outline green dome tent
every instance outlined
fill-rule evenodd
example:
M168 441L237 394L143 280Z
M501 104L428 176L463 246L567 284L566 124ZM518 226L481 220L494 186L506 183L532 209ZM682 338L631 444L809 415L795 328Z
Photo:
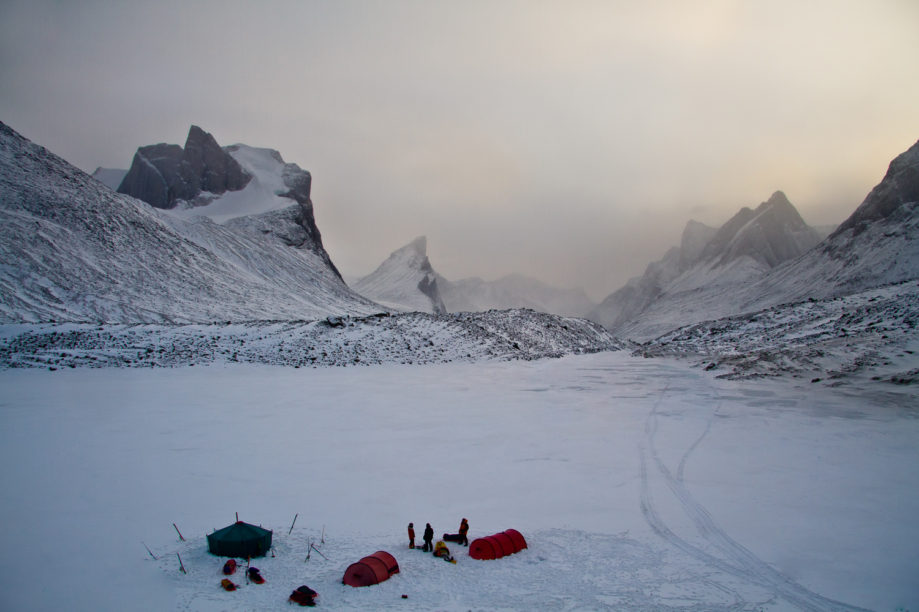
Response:
M242 521L238 521L231 525L207 535L209 552L217 556L238 557L245 558L263 556L268 552L271 546L273 532Z

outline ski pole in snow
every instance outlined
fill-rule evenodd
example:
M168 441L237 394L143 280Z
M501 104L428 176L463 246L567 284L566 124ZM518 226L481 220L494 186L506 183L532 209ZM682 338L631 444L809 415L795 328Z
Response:
M142 543L147 551L154 560L158 560L157 558L147 546L143 541Z
M185 569L180 556L179 553L176 553L178 559L180 564L180 570L181 570L183 574L187 574L187 573L186 569Z
M324 533L325 527L324 524L322 528L321 539L321 544L324 544Z
M179 536L181 541L185 542L185 538L182 535L175 523L173 523L173 525Z
M308 539L309 546L308 547L308 553L306 557L306 561L309 561L312 549L312 543L311 539L312 538Z
M290 527L288 535L292 532L293 527L297 519L298 515L298 512L293 519L291 527Z

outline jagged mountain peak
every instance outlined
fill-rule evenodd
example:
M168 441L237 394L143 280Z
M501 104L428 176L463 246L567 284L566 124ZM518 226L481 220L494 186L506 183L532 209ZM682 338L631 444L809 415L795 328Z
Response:
M346 314L371 314L381 308L346 288L318 242L305 249L287 239L298 239L304 232L296 217L303 212L295 206L222 225L200 217L185 219L171 211L158 210L135 198L116 192L0 123L0 255L8 265L0 267L0 322L87 321L128 323L230 321L261 319L299 320Z
M614 331L639 327L649 311L664 303L677 303L685 296L702 294L716 286L725 290L761 276L771 269L806 252L820 241L819 234L805 223L783 192L777 191L755 208L743 207L720 228L716 229L691 220L684 230L680 247L674 247L660 260L649 264L644 275L629 280L626 285L609 295L589 316ZM678 320L682 315L678 313L673 319ZM645 331L639 330L635 338Z
M410 248L415 250L419 254L426 257L427 244L427 240L426 236L419 236L409 243L406 248Z
M219 146L213 136L196 125L191 125L184 147L174 144L161 143L139 147L128 171L118 188L119 192L138 198L157 208L168 209L174 208L179 201L192 201L202 193L218 194L244 189L251 177L228 152Z
M406 245L391 253L387 259L371 274L360 279L353 286L355 291L367 298L397 310L414 311L442 314L447 312L437 282L437 276L426 254L427 241L425 236L419 236Z
M422 235L417 237L404 246L394 251L388 256L387 261L397 262L403 262L408 266L421 269L427 272L434 271L427 256L427 237Z
M793 207L785 194L782 190L776 190L770 197L767 201L762 204L769 206L780 206Z
M782 191L776 191L768 200L760 204L755 211L757 218L770 217L772 222L780 223L788 227L795 229L799 229L807 226L796 207L791 203Z
M782 191L775 191L767 201L763 202L755 209L744 207L718 231L702 252L701 259L711 261L723 266L741 257L748 257L769 269L802 254L819 243L820 238L816 231L809 227Z
M764 259L755 262L740 246L759 245L761 254L782 255L781 245L800 248L817 238L779 191L755 210L744 209L719 230L717 249L712 248L714 259L707 259L668 285L656 285L646 276L610 295L592 316L617 333L633 339L646 340L683 325L762 309L801 300L843 296L877 287L916 279L919 274L919 142L892 161L885 176L850 217L819 245L772 267L764 267ZM722 258L728 253L742 256L724 265ZM784 236L783 240L772 241L776 235Z
M851 230L856 234L861 233L873 222L888 218L905 206L919 202L919 140L907 150L892 160L885 175L880 183L871 190L863 202L846 221L842 223L829 238L833 238ZM906 212L906 216L919 214L919 207L913 206Z

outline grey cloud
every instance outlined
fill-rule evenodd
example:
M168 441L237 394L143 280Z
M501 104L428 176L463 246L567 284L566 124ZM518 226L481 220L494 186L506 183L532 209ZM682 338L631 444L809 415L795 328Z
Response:
M99 165L127 167L136 146L162 141L182 142L190 124L200 124L222 142L272 147L313 173L317 220L332 258L346 274L367 274L391 251L424 233L433 265L450 278L522 272L559 285L582 285L599 299L673 246L690 217L717 226L741 206L757 204L778 188L784 190L810 223L841 222L880 178L889 160L919 138L919 82L910 78L919 49L917 4L908 2L569 2L499 1L457 2L205 2L110 3L6 2L0 7L0 119L88 171Z

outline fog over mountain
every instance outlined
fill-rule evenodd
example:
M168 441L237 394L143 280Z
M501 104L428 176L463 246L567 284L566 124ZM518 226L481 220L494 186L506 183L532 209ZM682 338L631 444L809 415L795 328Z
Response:
M738 210L782 188L809 226L841 223L880 178L877 171L919 134L919 80L907 78L919 53L919 4L894 0L872 2L710 1L701 3L543 2L290 2L224 4L216 1L136 3L65 2L10 0L0 4L0 120L85 171L130 168L138 147L167 143L183 148L190 125L201 125L222 145L240 142L278 150L313 173L312 197L325 248L339 270L350 277L367 276L398 246L424 234L434 268L448 279L482 278L486 283L517 273L561 289L583 288L594 302L605 298L677 242L689 218L718 228Z
M744 207L717 230L691 220L684 230L681 245L670 250L663 259L649 265L643 276L634 278L603 301L589 316L610 329L641 335L632 327L644 325L645 310L656 302L681 299L716 286L741 286L762 275L781 263L804 253L821 241L819 234L804 223L797 211L782 192L777 192L755 209ZM675 320L661 323L673 327L685 322L677 313Z
M443 277L438 277L438 284L447 307L451 312L468 311L482 311L491 309L528 308L536 311L570 316L583 317L596 306L582 289L563 289L551 286L536 279L519 274L511 274L490 282L480 278L470 278L450 281Z
M803 299L826 299L919 278L919 142L890 162L886 175L852 214L831 235L818 244L819 235L805 223L780 191L754 210L745 207L716 232L691 223L684 233L687 254L682 247L673 249L661 261L650 264L644 276L635 278L605 299L590 317L621 336L646 341L680 326L752 312ZM708 241L699 252L698 244Z

